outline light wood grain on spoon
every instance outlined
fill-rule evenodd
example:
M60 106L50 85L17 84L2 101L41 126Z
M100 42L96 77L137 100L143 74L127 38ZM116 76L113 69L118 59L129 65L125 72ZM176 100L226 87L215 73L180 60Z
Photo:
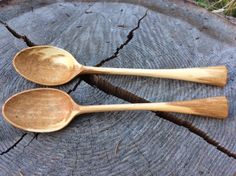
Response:
M42 88L38 89L34 89L25 91L17 94L9 98L5 103L2 108L2 112L5 119L11 124L16 127L27 131L38 132L51 132L59 130L63 128L68 125L71 120L77 115L81 114L99 112L116 111L139 110L143 110L160 111L181 113L205 116L210 117L222 119L226 118L228 115L228 105L226 97L215 97L203 99L198 99L186 101L172 102L151 103L129 104L107 105L102 105L82 106L75 103L68 94L62 91L56 89L46 88Z
M26 48L22 50L16 54L13 60L13 64L17 72L25 78L29 80L40 84L52 86L64 84L68 82L76 76L80 74L101 74L124 75L139 76L152 77L173 79L189 81L193 82L209 84L219 86L224 86L227 81L227 68L224 66L216 66L210 67L192 68L170 69L139 69L117 68L103 68L84 66L78 63L74 57L68 52L62 49L53 46L43 45L41 46L37 46Z

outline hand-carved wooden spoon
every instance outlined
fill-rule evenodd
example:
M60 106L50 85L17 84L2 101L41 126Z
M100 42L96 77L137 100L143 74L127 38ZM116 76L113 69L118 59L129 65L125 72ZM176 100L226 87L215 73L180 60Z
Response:
M27 48L17 53L13 60L13 64L17 72L25 78L29 80L40 84L52 86L55 85L60 85L68 82L78 74L102 74L125 75L130 75L143 76L176 79L190 81L194 82L210 84L220 86L225 86L227 79L227 68L224 66L204 67L200 68L169 69L137 69L115 68L104 68L84 66L78 63L72 55L68 52L62 49L55 47L45 45L47 46L36 46Z
M228 106L226 97L215 97L203 99L198 99L187 101L172 102L152 103L128 104L106 105L102 105L82 106L75 103L68 94L62 91L56 89L46 88L42 88L38 89L35 89L24 91L13 96L7 100L3 106L2 111L3 115L7 121L11 124L16 127L27 131L38 132L51 132L59 130L63 128L68 125L71 120L77 115L87 113L98 112L115 111L138 110L142 110L161 111L182 113L199 115L206 116L223 119L227 117L228 113Z

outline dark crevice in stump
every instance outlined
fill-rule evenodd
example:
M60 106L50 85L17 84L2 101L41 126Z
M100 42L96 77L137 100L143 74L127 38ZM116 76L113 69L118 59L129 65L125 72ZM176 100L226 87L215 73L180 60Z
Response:
M11 150L17 146L17 144L21 142L27 134L28 133L23 133L21 137L11 146L6 150L0 153L0 155L2 155L6 154L11 151Z
M18 39L19 39L23 40L26 44L26 45L30 47L35 46L37 45L33 43L27 36L23 35L22 35L18 33L14 30L5 22L1 20L0 19L0 23L4 25L9 32L15 37Z
M112 56L108 57L109 58L104 59L94 66L99 67L103 65L107 62L108 62L113 59L115 59L118 55L120 51L121 50L131 41L134 35L134 33L140 26L141 21L147 16L147 14L148 10L146 10L145 14L138 20L137 24L138 25L134 28L128 33L126 41L125 41L115 50L117 51L113 53ZM77 83L76 83L74 87L67 92L69 94L77 89L77 88L80 84L81 83L81 79L79 79Z
M39 133L34 133L33 137L32 138L27 144L27 145L24 146L24 148L28 147L32 142L35 138L37 140Z
M99 67L103 65L107 62L117 57L121 49L123 49L123 47L129 43L132 39L134 34L134 31L138 29L140 26L141 21L147 16L147 12L149 11L146 11L144 15L138 20L138 22L137 26L130 31L127 36L127 40L120 45L116 50L116 52L112 54L113 55L103 60L94 66ZM77 88L80 84L82 80L80 78L77 83L76 83L74 87L67 92L69 94L77 89Z
M141 21L147 16L148 9L143 16L138 20L138 22L137 26L130 31L127 36L127 40L123 43L117 48L115 53L111 56L101 61L101 62L95 65L98 67L99 67L106 63L107 62L117 57L120 51L121 50L122 50L124 46L128 44L132 39L134 35L134 33L140 26Z
M73 88L66 92L69 94L71 94L71 92L75 91L80 84L82 80L78 77L75 78L80 80L78 80L78 81Z

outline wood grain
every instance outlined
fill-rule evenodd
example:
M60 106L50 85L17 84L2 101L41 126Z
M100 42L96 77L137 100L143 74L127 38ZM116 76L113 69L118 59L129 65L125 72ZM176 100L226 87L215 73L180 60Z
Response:
M144 110L154 111L171 112L182 113L186 114L199 115L209 117L222 119L227 118L228 114L228 103L226 97L209 97L211 98L199 99L190 100L184 101L172 102L168 102L146 103L138 103L126 104L106 105L102 105L82 106L78 106L78 114L89 113L101 112L120 111Z
M80 71L78 73L77 69L81 68L81 67L74 58L71 54L66 51L59 48L55 48L51 46L41 45L40 46L28 47L18 52L14 57L13 61L13 65L15 69L21 76L30 81L43 85L59 85L64 84L68 82L76 76Z
M142 76L145 77L163 78L181 80L200 83L208 84L213 85L220 86L222 87L226 85L227 81L227 68L224 66L213 66L211 67L187 68L177 69L140 69L118 68L104 68L88 67L84 67L84 71L82 71L83 74L83 72L89 74L89 73L100 74L122 75ZM81 72L81 67L80 69L79 67L78 72Z
M30 133L24 136L21 131L16 130L1 120L0 145L1 152L8 151L1 155L0 168L1 175L16 175L20 172L24 175L233 175L236 167L235 160L208 143L202 138L186 128L167 121L150 112L115 112L84 115L74 120L65 130L51 134L39 135L37 139ZM120 50L116 57L103 65L107 67L111 66L120 67L143 68L181 68L191 66L213 66L217 64L226 64L229 69L229 78L227 87L223 89L215 87L177 81L163 80L147 78L107 76L103 77L112 83L153 102L158 101L174 101L211 96L228 95L230 106L229 118L225 121L212 120L172 114L182 120L186 120L205 132L222 146L235 153L235 137L234 100L235 96L234 61L235 50L232 36L236 32L235 28L218 17L183 1L159 1L140 1L136 2L151 8L138 29L133 32L133 38ZM92 66L113 55L116 51L127 39L129 32L137 26L137 22L144 14L146 9L139 6L135 6L119 3L96 3L89 9L90 13L84 13L90 3L66 3L62 2L52 5L44 5L41 9L38 1L34 1L35 9L31 10L30 6L17 5L26 10L16 15L11 16L9 11L5 16L9 25L19 33L25 35L37 44L52 44L66 49L76 56L77 60L85 65ZM1 92L1 102L14 93L29 88L38 86L24 80L11 69L11 63L13 55L22 48L22 40L14 38L2 25L0 37L5 39L0 42L1 64L5 68L0 70ZM108 95L82 82L71 94L74 100L84 105L97 104L126 103L121 100ZM59 89L72 90L78 80L75 80L69 84ZM116 144L121 139L118 154L114 155ZM117 27L122 24L127 27Z
M36 132L47 132L61 129L63 127L72 119L73 106L73 102L69 96L65 93L60 91L57 89L50 89L30 89L16 94L11 97L7 100L3 106L2 111L3 116L4 116L6 121L16 127L27 131Z

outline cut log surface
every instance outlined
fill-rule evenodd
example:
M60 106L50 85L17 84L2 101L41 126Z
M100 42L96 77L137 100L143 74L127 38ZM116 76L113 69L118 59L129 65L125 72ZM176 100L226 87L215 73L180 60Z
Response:
M234 100L236 96L235 84L236 38L236 27L224 19L196 6L192 3L187 1L164 0L128 1L101 2L55 1L32 1L28 0L20 1L0 1L0 105L10 96L20 91L41 86L28 81L17 74L12 65L12 57L21 49L29 46L45 44L54 45L65 49L72 53L80 64L91 66L130 68L143 68L147 69L197 67L221 65L227 65L229 73L228 84L223 88L200 84L174 80L124 76L83 76L73 79L70 83L56 87L69 93L75 101L82 105L105 104L112 104L132 102L155 102L185 100L224 95L228 97L230 105L229 117L225 120L220 120L173 113L159 113L138 111L97 113L82 115L76 118L63 130L52 133L38 134L25 132L10 126L0 114L0 175L148 175L174 175L178 176L191 175L234 175L236 171L236 104Z

